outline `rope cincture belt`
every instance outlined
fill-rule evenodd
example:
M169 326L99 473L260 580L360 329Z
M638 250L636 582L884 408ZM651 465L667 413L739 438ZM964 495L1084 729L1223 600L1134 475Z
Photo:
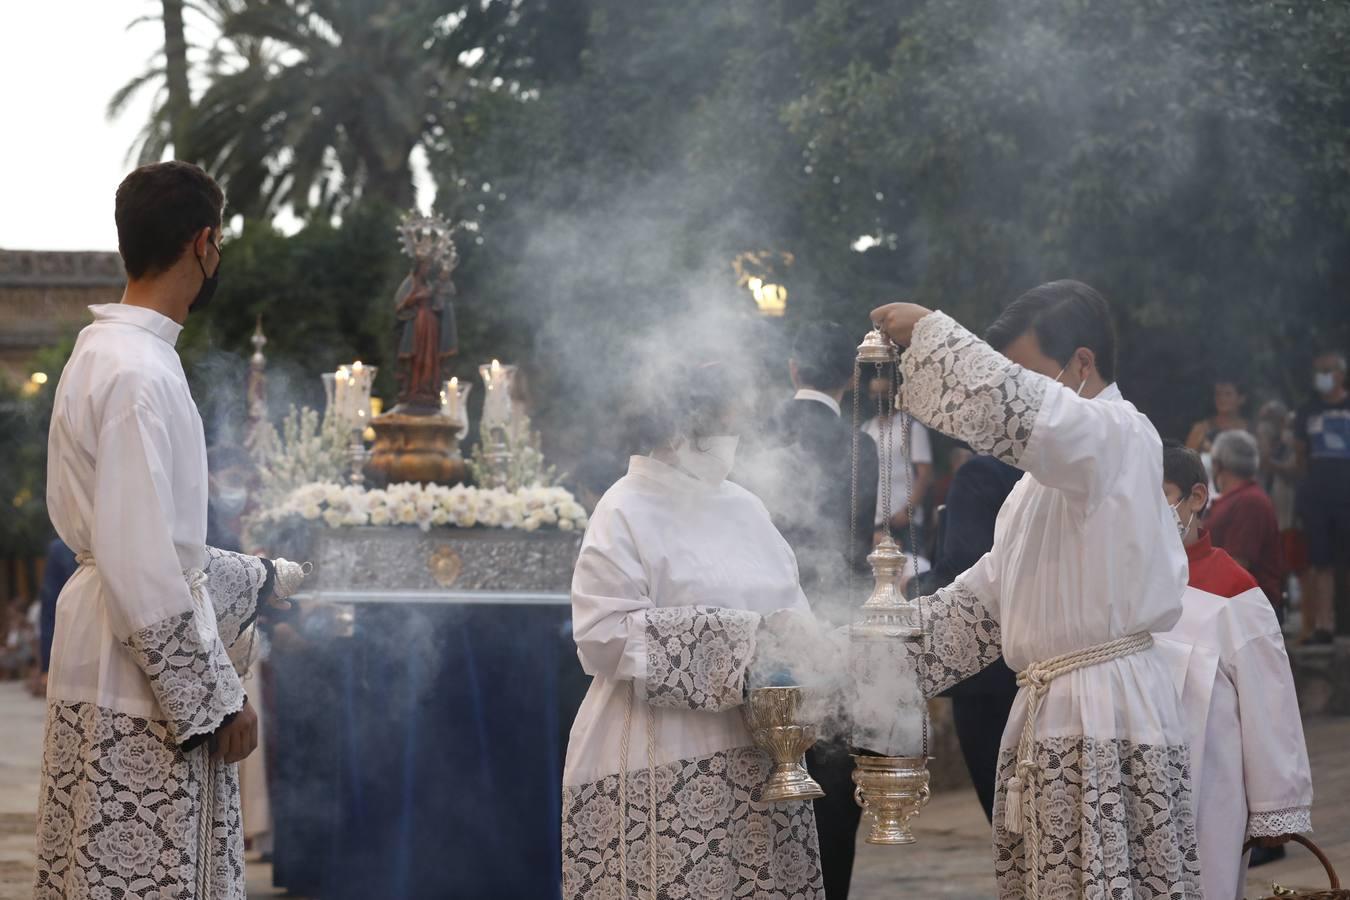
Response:
M1017 686L1027 689L1026 715L1017 750L1015 775L1008 779L1005 795L1004 829L1011 834L1023 834L1027 900L1036 900L1038 889L1040 846L1040 833L1036 807L1038 765L1035 750L1036 723L1040 705L1054 680L1071 672L1129 656L1153 647L1153 638L1149 632L1141 632L1129 636L1034 663L1017 674Z
M200 787L196 869L197 897L201 900L211 897L213 892L212 875L213 868L212 837L216 808L215 763L210 757L210 742L206 742L189 754L188 760L197 773ZM195 613L194 622L205 645L209 646L217 637L215 614L206 590L208 578L201 569L185 569L182 574L189 589ZM76 555L76 564L81 567L96 568L95 559L90 551L78 551Z

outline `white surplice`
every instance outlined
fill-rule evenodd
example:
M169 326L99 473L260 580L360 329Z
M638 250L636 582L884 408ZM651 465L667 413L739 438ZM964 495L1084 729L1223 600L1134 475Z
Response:
M1192 775L1196 788L1196 817L1205 897L1209 900L1241 900L1246 867L1241 848L1246 839L1310 831L1311 825L1312 781L1296 693L1280 626L1268 598L1258 587L1228 599L1193 587L1186 590L1182 617L1171 630L1155 637L1170 663L1189 729Z
M563 894L567 899L649 897L653 866L660 897L754 896L809 899L823 896L816 834L811 803L764 804L757 797L769 770L768 758L754 747L742 718L743 691L762 615L783 609L807 610L793 554L758 498L731 482L710 485L650 457L633 457L628 474L608 491L592 515L574 575L572 590L574 635L583 669L594 678L571 729L564 775L563 826ZM628 884L620 879L620 853ZM627 785L621 794L619 772Z
M261 560L205 548L207 473L202 425L174 346L182 326L149 309L115 304L93 308L95 321L82 331L57 387L49 439L47 504L55 529L82 562L59 596L48 686L48 707L38 825L36 899L112 897L243 899L244 891L236 766L209 762L205 746L185 752L181 744L201 740L244 704L244 690L226 652L252 620L268 574ZM204 803L213 809L209 830L199 828Z
M929 696L985 667L1001 653L1013 669L1144 632L1166 631L1178 620L1187 577L1186 556L1161 490L1161 442L1153 426L1111 384L1097 398L1085 399L1052 380L1015 365L942 313L922 318L902 359L904 404L921 422L1026 471L998 514L993 549L948 587L925 600L933 631L919 664ZM1040 897L1195 898L1200 893L1186 732L1168 665L1157 647L1065 674L1050 683L1036 722L1034 811L1039 824L1041 856L1035 876ZM994 812L995 863L1001 897L1022 897L1029 887L1023 836L1005 828L1005 792L1027 711L1025 689L1014 704L1004 736Z

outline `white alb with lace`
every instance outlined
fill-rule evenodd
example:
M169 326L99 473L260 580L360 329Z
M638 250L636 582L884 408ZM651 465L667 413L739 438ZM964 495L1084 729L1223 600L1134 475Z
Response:
M902 361L904 406L924 423L1026 471L998 515L993 549L951 585L925 600L932 631L926 646L915 648L925 689L931 694L977 671L1001 652L1014 670L1168 627L1180 616L1187 561L1162 493L1161 444L1154 428L1110 385L1096 398L1081 397L1052 379L1016 366L941 312L920 319ZM1004 788L1017 772L1017 746L1030 708L1027 688L1018 696L1008 724L995 808L995 858L1001 897L1199 898L1200 885L1185 729L1167 667L1155 648L1142 650L1057 676L1045 687L1023 755L1023 771L1035 771L1036 791L1022 799L1036 819L1040 849L1029 872L1025 834L1010 830Z

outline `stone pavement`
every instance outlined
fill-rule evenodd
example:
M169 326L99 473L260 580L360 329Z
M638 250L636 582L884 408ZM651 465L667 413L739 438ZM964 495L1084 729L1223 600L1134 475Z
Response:
M918 843L907 848L860 845L852 900L885 900L904 897L942 897L957 900L984 900L995 896L987 823L971 791L960 789L938 794L920 816L916 829ZM0 900L27 900L31 895L34 825L43 720L43 703L30 697L18 681L0 683ZM1350 717L1312 718L1306 726L1317 797L1314 813L1315 838L1350 877L1350 743ZM1288 887L1324 888L1326 879L1313 857L1292 844L1287 860L1258 869L1248 881L1248 898L1268 896L1272 880ZM249 900L282 896L270 889L270 867L249 864Z

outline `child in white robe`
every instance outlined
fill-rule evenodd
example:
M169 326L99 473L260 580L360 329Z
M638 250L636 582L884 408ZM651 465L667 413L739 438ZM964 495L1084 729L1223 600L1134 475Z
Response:
M650 456L633 456L627 475L603 495L591 518L574 574L572 589L574 634L583 668L593 679L570 733L564 776L562 838L564 898L780 897L821 900L823 891L814 815L810 801L766 804L758 797L770 769L768 757L753 746L741 709L758 636L782 610L807 610L793 553L754 494L726 480L737 447L724 410L730 394L718 370L703 368L668 389L677 398Z
M1197 831L1203 890L1207 900L1241 900L1246 862L1242 843L1251 838L1279 844L1293 834L1311 830L1311 775L1293 679L1276 613L1254 578L1225 552L1213 546L1198 517L1209 501L1205 469L1198 454L1179 445L1164 448L1164 492L1175 513L1189 559L1189 586L1183 597L1183 616L1171 630L1154 636L1171 664L1190 734L1192 776L1195 784Z

